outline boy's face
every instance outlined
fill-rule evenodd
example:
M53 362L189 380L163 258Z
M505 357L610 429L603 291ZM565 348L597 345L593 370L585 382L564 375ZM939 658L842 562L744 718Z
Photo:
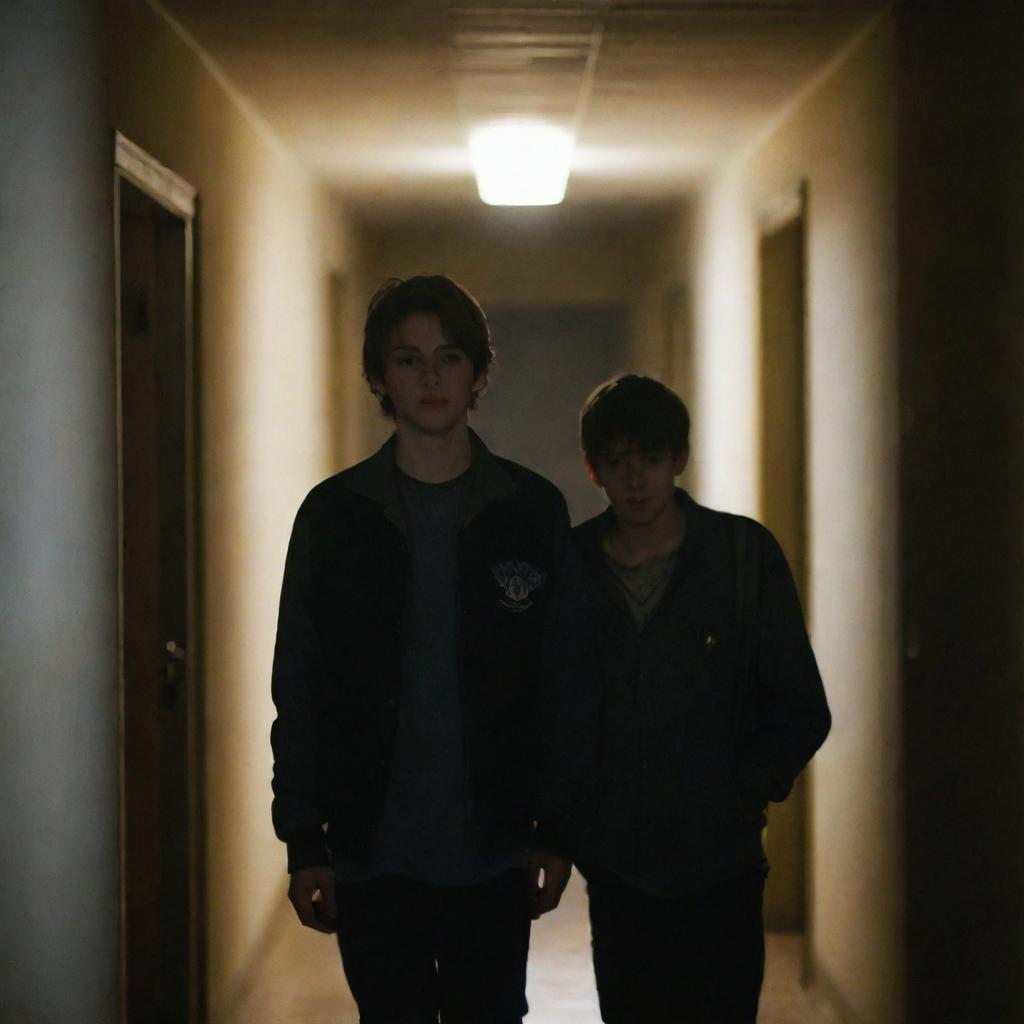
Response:
M486 371L476 376L469 356L445 337L438 316L432 313L414 313L399 322L386 356L384 377L372 380L375 390L390 397L397 427L427 435L443 435L465 424L468 409L474 395L486 382Z
M591 479L604 490L615 515L625 524L633 526L653 525L667 514L674 504L675 479L685 468L689 453L685 448L678 458L674 458L669 450L643 451L640 446L620 441L596 457L594 464L586 466Z

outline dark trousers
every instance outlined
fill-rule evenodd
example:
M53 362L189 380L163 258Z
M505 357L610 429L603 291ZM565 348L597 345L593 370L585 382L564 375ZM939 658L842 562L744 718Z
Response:
M594 965L602 1018L608 1024L755 1024L764 968L763 901L764 872L757 871L698 894L662 899L608 877L588 877Z
M336 888L338 937L344 971L360 1013L361 1024L436 1024L440 1017L441 1024L520 1024L527 1010L525 992L530 926L526 872L514 869L482 884L464 887L440 887L397 876L387 876L356 884L339 882Z

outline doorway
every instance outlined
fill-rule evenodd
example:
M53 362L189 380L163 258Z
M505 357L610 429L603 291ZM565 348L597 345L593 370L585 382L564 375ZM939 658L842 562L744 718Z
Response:
M120 688L121 912L122 1018L127 1024L176 1024L199 1021L202 1014L202 944L200 706L198 655L196 496L193 337L193 227L196 194L190 187L120 135L116 138L115 217L117 304L116 359L118 382Z
M803 186L781 203L762 224L760 247L761 373L761 515L764 523L778 539L789 561L805 611L808 607L809 583L807 568L807 459L805 374L805 191ZM771 931L805 932L808 922L806 907L809 867L807 851L808 798L805 774L800 776L786 802L769 806L765 843L771 869L765 889L765 925Z

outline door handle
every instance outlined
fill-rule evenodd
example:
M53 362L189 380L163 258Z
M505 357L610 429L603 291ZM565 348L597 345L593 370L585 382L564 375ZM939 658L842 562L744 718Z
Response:
M177 701L178 691L178 684L183 671L187 656L186 649L175 641L169 640L164 645L166 654L164 669L164 679L161 687L160 698L160 703L163 708L168 709L172 708Z

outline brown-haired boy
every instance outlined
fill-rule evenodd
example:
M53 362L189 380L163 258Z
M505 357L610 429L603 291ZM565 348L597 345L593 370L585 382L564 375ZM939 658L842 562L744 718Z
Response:
M545 699L547 785L541 820L548 846L570 853L588 882L594 964L603 1020L612 1024L755 1024L764 960L762 893L767 866L760 842L766 803L786 798L796 776L829 731L830 715L793 582L780 547L765 528L750 520L704 508L674 484L688 460L689 416L680 398L655 379L629 375L599 386L582 409L581 430L586 469L610 501L607 511L575 528L553 613Z
M371 302L365 328L364 372L395 428L393 436L374 456L316 486L305 499L296 518L285 568L273 675L274 825L288 849L291 900L303 924L338 936L344 968L364 1024L448 1024L517 1024L525 1012L525 974L531 917L556 905L569 864L533 849L538 741L536 723L541 635L550 588L568 536L565 500L552 484L525 468L491 454L468 426L467 416L485 386L492 353L488 323L476 301L446 276L388 281Z

